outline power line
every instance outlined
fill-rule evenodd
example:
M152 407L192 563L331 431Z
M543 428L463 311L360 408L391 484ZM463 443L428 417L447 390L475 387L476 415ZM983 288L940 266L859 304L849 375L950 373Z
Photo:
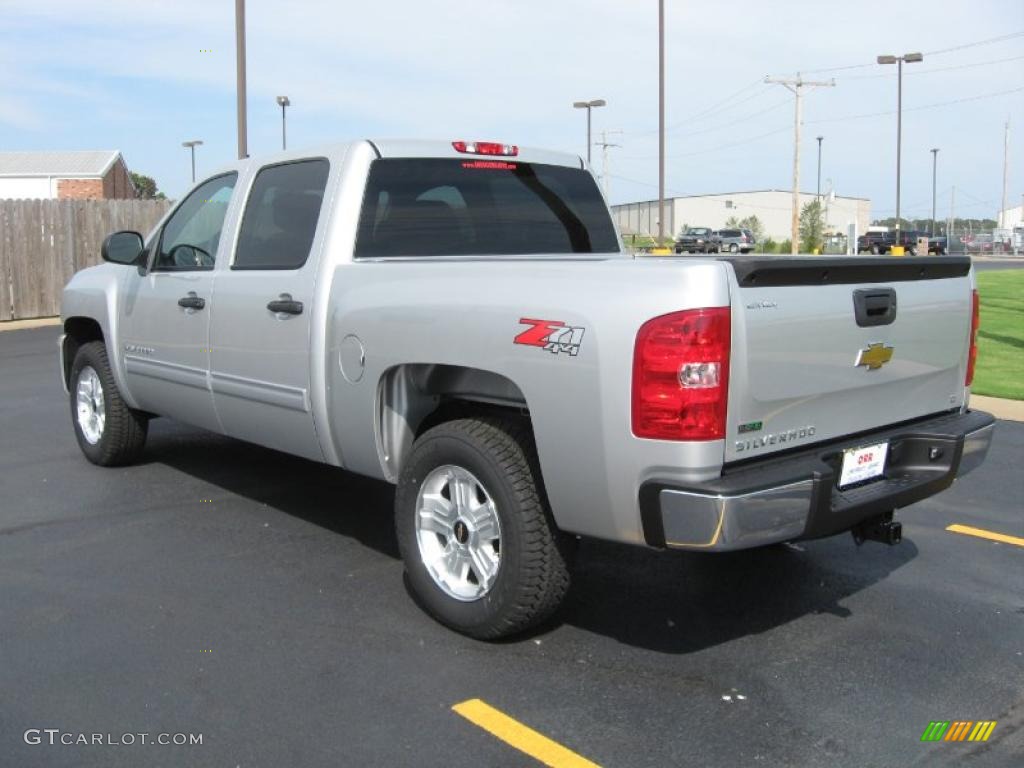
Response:
M1024 36L1024 29L996 37L964 44L947 48L930 51L925 52L925 55L937 55L979 46L1000 42L1018 37Z
M1024 29L996 37L941 49L923 52L925 56L933 56L1004 41L1018 37L1024 36ZM800 70L806 74L813 74L844 71L877 66L875 62L866 63L807 70Z
M942 67L914 69L906 73L906 75L918 75L939 72L972 68L1007 62L1016 61L1024 59L1024 55L991 60L988 61ZM843 80L887 78L895 77L897 73L891 72L886 72L881 74L867 75L855 75L847 77Z
M751 118L756 117L775 110L790 103L787 98L759 111L745 114L743 118L725 123L708 127L695 131L680 134L672 133L678 138L684 138L699 135L710 132L725 130L734 126L747 123Z
M730 148L747 144L772 135L791 130L790 126L783 126L772 131L743 139L739 141L716 146L693 152L669 156L667 159L679 159L707 154ZM623 156L623 159L636 160L651 159L656 156L650 155L644 156Z
M737 102L732 100L758 84L762 81L758 80L753 83L747 85L720 101L715 103L701 111L693 114L682 120L667 127L669 131L701 120L716 114L729 111L733 108L763 95L763 91L759 91ZM637 136L657 133L657 128L637 131L627 131L629 135Z
M948 101L912 107L904 108L903 112L918 111L986 99L1019 92L1024 90L1024 85L1016 88ZM887 111L812 120L806 123L821 123L836 122L874 117L885 116L895 114L895 110Z

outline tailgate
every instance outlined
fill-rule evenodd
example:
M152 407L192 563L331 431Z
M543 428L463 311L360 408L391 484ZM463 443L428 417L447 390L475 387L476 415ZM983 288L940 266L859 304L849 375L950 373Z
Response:
M962 404L971 319L970 259L964 258L775 258L726 259L734 266L732 310L733 333L726 452L726 462L756 457L953 409Z

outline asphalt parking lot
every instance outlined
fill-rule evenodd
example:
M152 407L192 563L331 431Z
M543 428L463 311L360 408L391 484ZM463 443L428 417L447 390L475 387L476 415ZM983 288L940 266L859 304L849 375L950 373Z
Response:
M382 484L163 420L153 422L143 463L123 469L94 468L79 454L57 375L55 327L0 334L0 766L527 766L540 764L451 710L462 701L479 699L599 766L767 766L1020 765L1024 749L1024 547L947 532L956 523L1024 537L1024 424L1001 421L987 464L942 495L901 512L905 541L897 547L855 545L849 536L727 555L661 553L583 541L568 606L558 620L531 636L495 645L455 636L426 617L406 594L391 525L392 489ZM202 734L202 745L25 743L28 729L55 729L68 734ZM987 743L921 743L922 731L934 720L998 721Z

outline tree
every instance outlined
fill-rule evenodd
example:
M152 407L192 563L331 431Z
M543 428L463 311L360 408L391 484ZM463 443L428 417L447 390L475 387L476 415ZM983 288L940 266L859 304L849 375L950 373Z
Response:
M751 215L739 221L738 226L741 228L750 230L753 236L755 242L761 242L764 238L764 229L762 224L756 215Z
M803 252L809 253L822 247L824 224L823 210L820 200L815 200L803 206L800 215L799 223L800 247Z
M139 198L144 199L165 199L165 195L157 189L157 184L153 178L139 173L130 172L130 177Z
M764 230L762 224L756 215L752 215L741 219L734 215L728 218L725 222L724 227L732 229L745 229L750 230L754 237L754 242L761 242L764 236Z

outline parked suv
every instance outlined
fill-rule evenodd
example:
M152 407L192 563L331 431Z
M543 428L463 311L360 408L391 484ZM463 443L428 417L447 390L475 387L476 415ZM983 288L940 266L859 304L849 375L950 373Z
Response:
M676 254L687 253L717 253L721 250L717 233L707 227L692 227L680 236L675 245Z
M722 229L717 232L720 250L735 253L748 253L754 250L755 244L755 239L750 229Z

